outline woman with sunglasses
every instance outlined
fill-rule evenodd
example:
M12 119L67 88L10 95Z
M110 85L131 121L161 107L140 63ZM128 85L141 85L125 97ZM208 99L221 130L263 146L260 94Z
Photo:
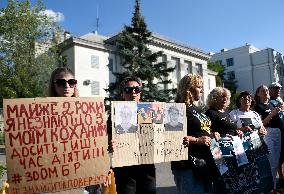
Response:
M155 194L156 192L155 168L154 164L145 164L141 165L131 166L120 167L114 168L116 188L117 194ZM121 93L121 97L123 101L132 101L139 102L141 98L141 90L142 84L141 80L137 77L127 77L120 85ZM111 137L111 121L112 120L108 119L108 132L110 139ZM114 139L109 140L112 152L116 144Z
M79 97L79 93L77 87L77 81L72 70L66 67L61 67L56 69L52 72L49 84L49 96L52 97ZM102 194L103 192L102 190L103 186L101 185L93 185L91 186L85 187L89 194ZM78 193L83 193L82 189L74 189L70 190L70 191Z
M69 68L65 67L61 67L56 69L52 72L49 84L49 96L52 97L78 97L79 95L77 87L77 81L74 76L74 74Z
M183 139L183 144L189 148L189 160L171 162L171 167L176 185L178 194L195 194L212 193L212 181L217 171L210 149L210 145L212 144L211 133L211 120L196 106L193 104L199 101L203 93L203 78L199 75L187 74L179 81L175 102L180 103L185 103L186 107L187 125L187 135ZM214 135L218 136L218 132Z

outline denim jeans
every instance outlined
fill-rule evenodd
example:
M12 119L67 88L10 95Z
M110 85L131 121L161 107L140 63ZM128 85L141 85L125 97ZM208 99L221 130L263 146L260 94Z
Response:
M182 169L180 170L172 170L177 189L177 194L201 194L205 193L205 187L203 182L194 178L192 170L188 169Z
M281 133L279 128L269 128L268 126L267 130L267 134L264 138L264 140L268 147L269 151L269 159L271 167L271 170L273 178L274 184L274 188L276 188L276 178L279 161L281 145Z

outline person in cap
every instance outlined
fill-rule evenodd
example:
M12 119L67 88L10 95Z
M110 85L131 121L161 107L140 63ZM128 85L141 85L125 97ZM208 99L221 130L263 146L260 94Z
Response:
M279 165L278 169L279 179L278 184L278 188L283 189L284 189L284 155L284 141L284 111L282 111L277 115L282 119L281 136L281 149ZM281 106L283 109L284 104L282 98L280 97L282 86L277 82L273 82L269 87L270 102L274 107Z
M268 147L269 151L269 158L273 180L274 186L273 184L273 189L276 189L276 178L278 169L279 161L281 146L281 133L280 129L283 126L281 118L278 115L281 110L282 112L282 108L280 103L278 106L274 107L272 105L269 101L270 99L268 86L262 85L256 89L256 92L254 98L256 102L256 106L255 104L254 109L261 117L263 123L267 130L267 134L264 138L264 140Z

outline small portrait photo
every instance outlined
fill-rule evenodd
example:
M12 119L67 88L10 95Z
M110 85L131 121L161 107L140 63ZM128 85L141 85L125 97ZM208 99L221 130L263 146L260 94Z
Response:
M164 123L163 122L164 116L164 108L163 103L157 102L153 102L152 105L152 111L153 111L152 115L153 119L153 123L160 124Z
M114 108L115 112L115 130L117 134L132 133L136 133L138 127L137 126L137 104L135 103L116 103Z
M183 130L184 124L183 126L184 120L184 108L183 104L169 103L167 103L165 107L165 131L183 131Z

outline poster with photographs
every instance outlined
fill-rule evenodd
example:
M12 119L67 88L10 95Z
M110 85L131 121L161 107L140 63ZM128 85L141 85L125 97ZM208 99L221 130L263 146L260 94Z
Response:
M226 192L231 193L266 193L272 189L273 187L272 175L271 174L269 162L267 156L264 151L260 152L259 149L263 149L264 144L262 144L261 138L258 134L257 130L252 132L246 133L242 139L237 136L230 136L221 138L219 142L213 141L211 148L211 150L213 157L221 175L225 185Z
M140 102L140 103L125 101L119 102L112 102L112 137L116 140L117 144L112 156L112 166L115 167L127 166L143 164L150 164L163 162L183 160L187 159L188 149L183 146L182 141L186 133L185 105L183 104L170 103L170 106L166 103L156 102ZM164 109L169 107L177 107L179 113L179 122L182 128L178 130L173 130L169 131L165 130L165 118L168 114Z

